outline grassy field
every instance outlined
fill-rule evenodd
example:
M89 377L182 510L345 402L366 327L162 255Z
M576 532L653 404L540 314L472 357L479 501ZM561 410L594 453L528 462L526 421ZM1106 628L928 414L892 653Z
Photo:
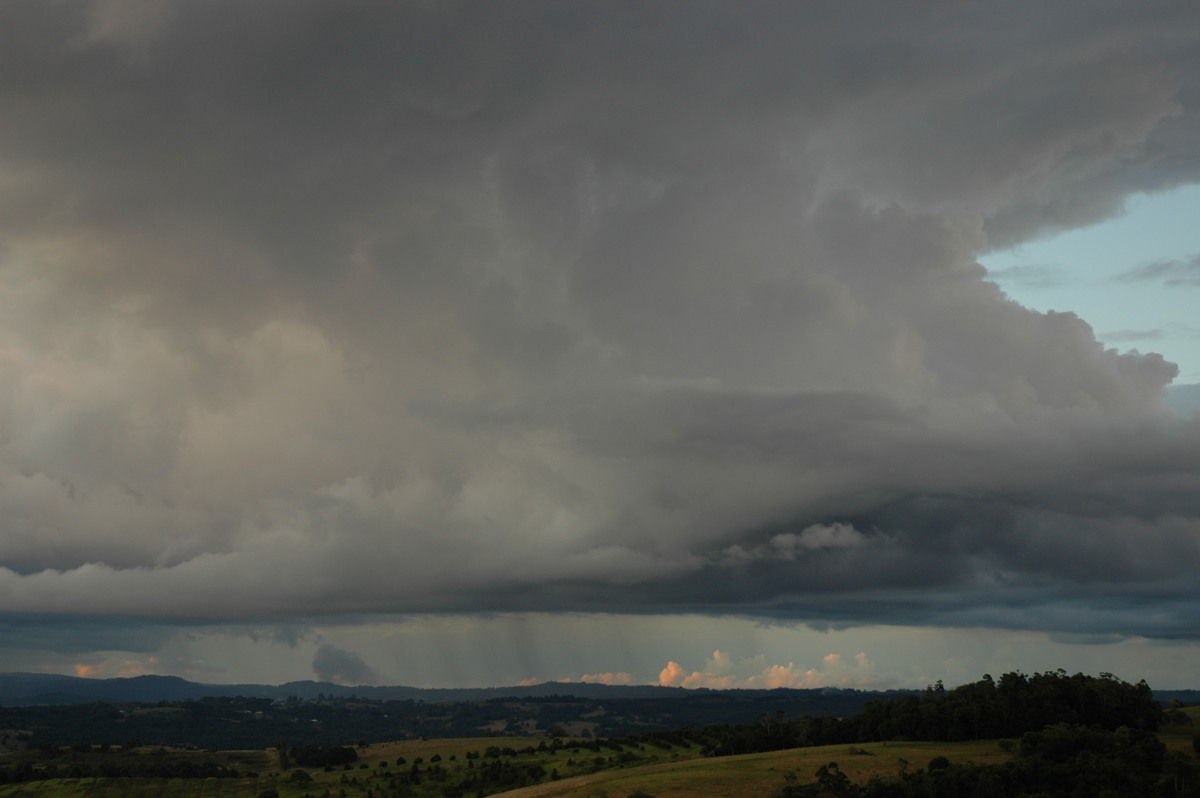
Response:
M873 776L894 776L902 767L923 768L936 756L945 756L954 762L998 763L1007 761L1011 755L1002 751L995 740L965 743L883 743L854 746L856 753L850 753L850 746L827 746L721 758L695 758L673 763L656 764L623 770L607 771L502 793L507 798L580 798L605 795L611 798L623 798L639 790L660 798L681 798L688 795L703 798L765 798L784 786L786 773L795 771L801 782L809 782L819 767L833 761L855 782L865 782Z
M994 741L948 745L931 743L877 744L857 747L863 753L850 753L847 746L834 746L719 758L704 758L694 751L679 751L677 758L663 757L664 761L570 778L500 794L514 798L562 796L606 796L622 798L640 789L659 798L682 796L757 798L770 795L784 784L784 775L793 770L806 782L819 766L835 760L854 781L895 774L905 759L912 768L925 767L932 758L943 754L955 761L1000 762L1008 757ZM447 769L463 768L465 752L497 743L497 739L380 743L364 750L360 764L350 771L309 770L314 782L296 786L277 770L265 771L254 779L54 779L0 787L0 798L255 798L264 791L275 789L282 798L300 798L305 795L321 796L327 788L336 797L342 789L349 798L366 794L387 795L379 779L383 760L394 770L397 757L412 760L439 755ZM520 756L524 763L538 762L548 769L566 770L570 752ZM538 741L503 739L505 744L518 748ZM356 778L357 784L342 784L343 775Z

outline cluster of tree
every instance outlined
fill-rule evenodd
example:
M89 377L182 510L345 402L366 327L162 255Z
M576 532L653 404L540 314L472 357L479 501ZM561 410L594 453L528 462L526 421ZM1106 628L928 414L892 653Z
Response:
M539 741L537 747L530 745L517 749L507 746L502 747L494 745L487 746L481 755L479 751L469 751L464 755L468 759L474 759L482 756L486 758L514 757L520 754L555 753L565 750L569 750L576 754L582 751L600 752L605 748L619 753L624 750L624 746L637 743L642 738L600 739L570 739L556 736Z
M289 748L280 745L280 757L281 767L286 768L292 766L308 768L314 768L337 767L354 763L359 759L357 751L353 747L335 746L324 746L310 743L301 746Z
M174 757L143 756L134 758L92 758L80 757L65 763L48 762L43 764L36 764L29 760L22 760L0 768L0 784L18 784L25 781L36 781L44 779L101 779L135 778L144 779L239 779L248 774L232 767L224 767L213 761L192 761Z
M539 783L545 780L548 774L542 766L535 764L521 765L500 760L493 760L469 771L467 775L458 785L460 795L480 793L489 794L511 790Z
M642 757L629 750L622 749L615 755L582 756L551 766L545 759L521 762L527 751L508 748L486 753L473 751L464 756L465 766L456 769L443 766L440 756L435 755L427 762L417 756L411 763L400 758L393 769L383 762L369 773L343 773L338 785L341 790L372 798L403 798L410 796L435 794L447 798L464 798L468 796L484 796L571 776L581 775L653 760L656 756ZM305 771L296 771L286 780L294 784L306 784ZM545 753L544 750L528 749L535 754ZM576 753L591 753L585 749Z
M870 702L856 719L858 740L903 739L949 741L1014 737L1058 723L1074 724L1112 730L1122 726L1149 731L1157 730L1164 714L1145 681L1132 685L1106 673L1096 677L1080 674L1070 675L1061 670L1029 676L1019 673L1005 673L998 682L986 675L980 680L946 692L939 682L919 697L907 696L884 702Z
M712 756L760 752L810 746L891 740L957 741L1018 737L1029 731L1039 731L1053 724L1065 723L1111 730L1121 727L1153 732L1158 728L1164 713L1144 681L1132 685L1106 673L1096 677L1059 671L1029 675L1007 672L997 681L987 674L979 681L946 691L939 682L921 694L868 703L862 713L846 718L827 717L787 719L781 714L761 718L753 724L714 726L703 728L705 754Z
M925 769L903 771L893 778L874 777L865 785L854 785L834 761L820 768L811 784L799 784L793 774L776 798L936 798L977 795L992 798L1022 798L1064 796L1096 796L1100 798L1148 798L1162 796L1200 796L1200 770L1195 759L1179 754L1170 754L1152 732L1124 727L1113 730L1062 723L1022 735L1018 752L1011 762L999 765L953 764L943 757L934 758Z
M782 716L771 718L766 716L751 724L727 725L712 725L699 730L698 741L705 756L723 756L764 752L794 748L843 743L859 742L855 718L802 718L789 720Z
M0 758L0 784L47 779L83 779L106 778L179 779L229 779L250 778L270 765L264 751L175 751L158 748L145 748L132 738L123 745L77 743L68 747L46 742L36 748L9 752Z
M444 798L461 798L465 796L483 796L540 783L553 776L537 763L522 764L496 759L475 764L473 759L465 771L455 772L432 760L427 763L415 761L407 768L379 768L371 773L361 775L343 774L338 783L338 795L345 795L348 791L372 798L405 798L409 796L430 794L430 790ZM303 770L296 770L286 780L293 785L303 785L312 780ZM323 794L330 797L331 791L327 788Z

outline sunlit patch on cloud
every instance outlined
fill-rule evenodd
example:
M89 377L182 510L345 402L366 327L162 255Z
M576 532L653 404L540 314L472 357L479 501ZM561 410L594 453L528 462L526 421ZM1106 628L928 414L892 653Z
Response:
M772 689L781 688L804 689L827 687L866 689L883 689L895 683L895 677L878 674L875 666L862 651L855 655L852 662L846 662L840 654L833 653L823 656L820 666L804 667L793 663L767 665L763 656L737 660L717 649L703 671L687 671L679 662L671 661L660 672L658 683L663 686L720 689Z
M136 660L127 660L117 664L115 675L119 678L129 678L148 674L147 666L154 664L148 662L144 663Z
M158 673L160 663L157 657L136 658L122 657L119 652L109 652L102 655L96 655L92 661L75 663L72 667L74 675L83 678L128 678Z
M579 677L578 681L584 683L589 683L611 685L628 685L633 683L634 677L629 673L617 673L605 672L607 673L589 674L585 674Z
M850 548L865 545L866 537L851 525L842 522L828 525L815 525L805 528L799 535L788 533L777 535L771 539L770 544L780 559L789 560L795 559L802 551L837 548Z
M772 536L766 544L748 550L738 545L731 546L722 552L725 563L736 564L761 559L792 561L808 552L824 549L839 549L860 547L868 544L868 538L849 524L842 523L812 525L803 529L800 533L783 533Z

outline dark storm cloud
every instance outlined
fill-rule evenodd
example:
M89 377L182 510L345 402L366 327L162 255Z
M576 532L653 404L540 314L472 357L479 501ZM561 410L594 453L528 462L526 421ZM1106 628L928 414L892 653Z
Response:
M103 618L87 615L0 612L0 650L31 650L71 655L100 650L120 650L132 652L153 652L175 633L175 629L165 624L148 623L140 618L107 617Z
M271 618L335 613L552 609L738 613L817 623L969 624L1186 638L1196 609L1189 585L1200 531L1200 428L1163 408L1164 389L1177 370L1158 356L1107 350L1073 313L1036 313L1011 302L975 261L981 252L1114 214L1129 194L1200 180L1198 14L1179 3L1061 5L1015 16L1008 4L818 5L783 3L628 4L228 2L143 4L104 0L80 4L10 3L1 7L0 266L0 604L16 618L82 612L154 619ZM344 680L365 678L353 653L323 647L313 669ZM1179 279L1184 263L1137 279Z
M118 651L130 653L152 653L160 650L164 644L180 635L189 636L221 635L280 644L293 648L313 638L313 633L302 619L277 618L258 620L246 618L235 624L210 619L131 616L96 614L81 611L61 613L0 612L0 651L23 651L52 656L59 655L71 656L98 651Z
M312 666L314 673L320 681L351 685L373 684L375 677L374 672L359 654L325 643L319 647L314 655Z

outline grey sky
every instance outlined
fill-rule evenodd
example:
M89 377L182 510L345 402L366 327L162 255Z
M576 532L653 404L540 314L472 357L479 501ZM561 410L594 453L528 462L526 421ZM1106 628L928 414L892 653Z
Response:
M983 4L170 2L11 2L0 13L0 642L13 660L62 668L71 656L157 651L188 629L306 627L372 615L529 613L531 629L553 612L744 618L827 626L956 627L1195 642L1200 541L1200 424L1166 410L1162 393L1177 369L1158 355L1107 351L1074 313L1036 313L1008 299L976 263L982 252L1107 217L1131 194L1200 179L1200 12L1179 3ZM341 640L300 632L317 673L389 674ZM46 619L88 629L73 652L44 637ZM1163 264L1158 280L1195 277L1191 263Z

